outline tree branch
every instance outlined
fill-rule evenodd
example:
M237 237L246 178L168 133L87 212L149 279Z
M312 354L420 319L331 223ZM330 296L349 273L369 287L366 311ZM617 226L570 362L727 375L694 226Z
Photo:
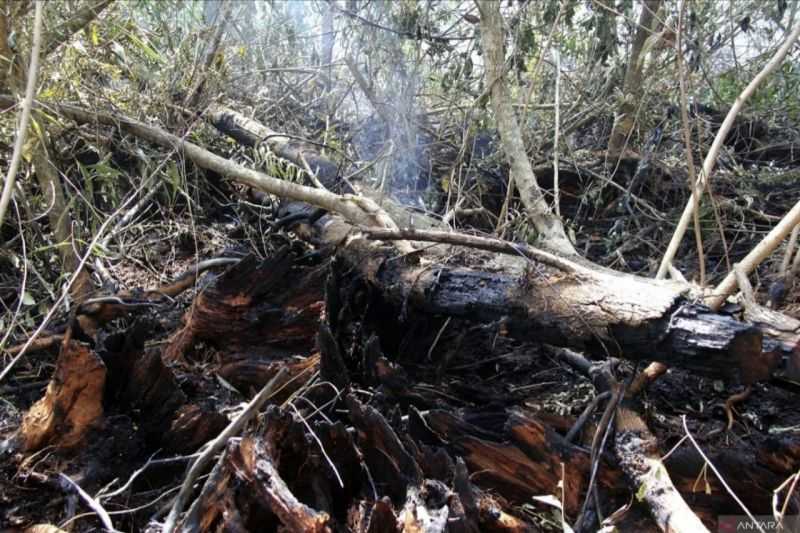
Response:
M527 214L540 236L544 245L560 252L576 256L576 251L565 233L561 220L553 214L537 181L524 147L521 130L514 114L511 97L505 84L504 66L504 39L501 16L498 3L490 0L475 0L481 12L481 34L486 66L486 83L490 84L492 105L503 148L511 166L510 188L512 179L518 189Z
M705 159L703 167L694 186L694 190L683 212L657 272L656 279L664 278L686 231L696 205L695 199L700 197L714 168L718 154L737 116L747 99L754 93L756 89L773 71L777 69L800 36L800 24L798 24L772 58L748 85L736 99L719 130ZM735 278L732 278L731 288L735 283Z
M32 109L38 71L39 55L41 44L41 33L43 4L41 0L36 2L33 35L33 43L31 53L31 58L25 95L18 129L11 161L9 166L0 201L0 228L2 225L13 190L16 175L22 155L24 144Z
M369 198L352 194L337 195L328 191L291 183L242 166L154 126L150 126L124 116L90 112L78 107L69 105L51 105L53 109L64 116L81 123L100 123L118 128L123 131L159 145L174 149L202 168L208 169L239 182L270 194L305 202L329 211L337 212L352 224L383 227L396 230L397 226L392 219L379 205ZM415 250L407 243L401 241L397 244L401 252L408 253ZM11 105L14 101L11 97L0 94L0 105Z

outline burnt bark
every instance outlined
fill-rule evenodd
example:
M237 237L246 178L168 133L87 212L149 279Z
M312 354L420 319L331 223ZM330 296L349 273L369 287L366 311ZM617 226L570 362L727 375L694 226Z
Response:
M201 292L184 318L185 325L171 340L164 352L166 359L180 360L198 340L203 340L225 347L228 352L256 354L264 361L270 357L281 359L297 353L308 353L313 349L323 303L322 294L323 272L317 268L295 266L296 256L286 247L262 263L251 255L229 269L212 284Z
M448 262L444 255L430 254L433 264L418 264L411 260L397 260L391 249L374 247L362 241L355 241L339 252L338 257L372 289L380 292L387 302L399 309L411 309L431 315L456 317L486 323L501 320L512 337L574 347L634 360L652 359L712 376L750 383L768 376L778 362L776 355L762 354L762 331L729 315L716 313L688 299L681 285L649 280L560 259L545 264L546 257L535 261L504 260L493 255L473 253L470 261ZM525 257L525 248L520 246L517 252ZM414 231L399 233L413 238Z

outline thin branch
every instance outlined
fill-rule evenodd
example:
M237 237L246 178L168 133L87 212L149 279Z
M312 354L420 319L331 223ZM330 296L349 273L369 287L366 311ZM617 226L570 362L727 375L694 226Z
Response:
M555 77L555 95L554 138L553 161L553 173L554 203L555 213L557 217L561 217L560 206L559 177L559 152L560 106L560 88L561 70L560 53L557 46L554 52L556 68Z
M72 487L87 504L98 516L102 524L109 531L114 532L118 531L114 527L108 512L104 509L100 503L83 490L80 486L67 476L62 473L58 475L71 487ZM37 9L39 4L41 0L37 1Z
M326 461L334 473L341 488L344 489L344 483L335 465L326 451L323 444L319 438L294 404L290 402L289 404L305 426L311 436L318 445Z
M703 167L695 185L691 197L688 201L663 258L656 276L657 280L664 278L681 242L695 209L695 197L701 196L715 164L720 150L737 116L747 99L754 93L756 89L771 73L777 69L800 36L800 24L797 24L786 40L780 47L772 58L754 78L736 99L719 130L705 159ZM735 284L735 278L731 281Z
M25 95L23 103L20 121L11 161L9 166L0 201L0 228L4 219L13 190L16 174L21 160L24 144L32 109L39 63L39 53L42 41L41 33L43 6L43 0L36 0L33 34L33 42Z
M711 461L707 457L691 434L687 425L686 415L682 415L681 417L685 435L688 437L692 444L708 466L715 474L722 485L737 503L761 533L766 533L759 523L745 505L733 491L720 473Z
M545 264L569 273L580 275L581 273L590 274L591 270L577 263L554 254L528 245L511 242L499 239L435 230L419 230L411 228L397 229L398 230L367 227L358 228L372 239L390 241L404 239L466 246L509 255L520 256Z

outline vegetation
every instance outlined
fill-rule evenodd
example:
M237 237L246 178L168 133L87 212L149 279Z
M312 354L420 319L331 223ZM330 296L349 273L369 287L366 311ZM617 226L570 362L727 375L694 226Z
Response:
M379 531L385 522L440 531L609 529L626 497L637 496L625 527L717 528L719 514L798 514L799 440L768 431L797 435L796 396L800 379L800 310L798 226L800 219L800 46L800 2L653 0L260 0L0 0L0 143L4 191L0 201L0 439L0 530L48 522L69 531L113 527L129 531L231 528L254 530ZM768 461L743 505L721 485L737 467L706 483L704 500L686 481L714 460L703 457L689 475L660 457L685 434L701 434L706 452ZM234 418L234 407L261 389L248 418L266 401L273 404L250 428L251 450L225 432L203 464L225 500L213 513L208 487L194 491L182 468ZM723 348L697 348L699 364L673 333L687 308L710 320ZM518 427L541 429L547 457L566 470L525 478L534 444L513 441ZM460 528L418 515L440 489L461 499ZM491 457L522 457L508 478L483 475L472 444L486 441ZM694 375L742 352L745 337L761 359L733 378L725 372ZM334 471L319 486L301 481L305 454ZM631 451L638 462L619 451L633 426L655 444ZM262 504L235 502L230 478L260 494ZM278 469L241 474L250 452ZM656 382L639 362L663 362L674 369ZM584 430L576 420L587 405L602 408ZM586 377L573 355L595 365ZM434 303L436 292L450 290L453 299ZM97 450L104 438L118 459ZM133 484L144 463L153 473ZM516 328L521 312L534 327ZM276 500L298 511L281 515ZM579 434L562 441L574 423ZM137 362L119 363L136 351Z

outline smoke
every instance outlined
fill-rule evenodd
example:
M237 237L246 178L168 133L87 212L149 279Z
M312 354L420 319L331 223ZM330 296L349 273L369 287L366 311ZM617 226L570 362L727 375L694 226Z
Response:
M426 194L431 173L428 145L433 140L419 128L418 121L422 108L417 100L424 80L422 69L425 44L403 33L424 22L425 11L414 4L401 5L390 1L362 2L331 0L330 2L278 1L269 4L269 8L253 12L249 25L263 33L263 42L268 43L265 66L273 68L298 67L296 77L290 72L266 75L295 81L319 68L320 75L314 82L324 86L325 95L310 102L306 109L318 119L327 113L352 132L352 147L364 165L372 164L367 178L372 186L381 188L385 194L410 207L426 209ZM358 85L346 61L353 62L369 87Z
M431 141L419 128L420 107L417 98L422 86L420 69L421 61L415 61L413 55L419 53L419 46L410 46L407 38L392 32L373 28L365 28L371 39L359 52L360 58L372 53L367 63L370 67L369 78L373 83L373 94L362 98L370 102L365 107L371 111L355 139L355 145L360 157L368 161L382 160L383 164L379 165L380 175L376 177L376 184L386 193L405 205L423 210L427 209L425 192L428 188L431 173L430 162L426 148ZM364 15L374 17L387 26L396 25L397 21L389 15L387 3L376 3L374 10Z

